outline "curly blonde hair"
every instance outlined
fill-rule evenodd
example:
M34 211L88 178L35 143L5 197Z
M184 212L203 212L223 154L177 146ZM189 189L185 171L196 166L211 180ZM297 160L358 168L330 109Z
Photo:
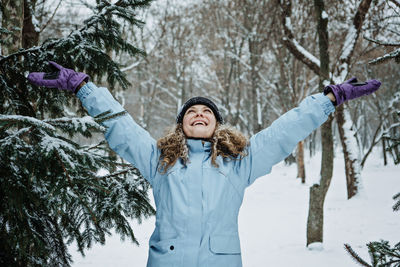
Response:
M216 161L217 157L220 156L225 160L239 160L247 155L246 149L249 143L248 138L243 134L231 126L227 125L221 125L217 123L216 128L211 138L206 140L212 143L211 153L210 151L212 165L216 167L220 167ZM166 173L168 169L176 163L179 158L185 166L188 161L188 148L186 142L186 137L183 131L182 123L178 123L163 137L157 140L157 147L161 150L159 170L162 173Z

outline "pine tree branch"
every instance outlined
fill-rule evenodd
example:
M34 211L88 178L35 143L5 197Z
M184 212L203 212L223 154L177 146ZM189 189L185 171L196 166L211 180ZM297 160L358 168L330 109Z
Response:
M400 193L398 193L394 195L393 198L393 199L397 201L392 208L393 208L393 211L399 211L400 209Z
M95 149L107 143L106 140L103 140L98 143L98 144L85 148L87 151Z
M28 124L28 125L37 127L50 131L55 131L56 129L55 127L45 122L29 116L15 115L6 115L0 114L0 126L2 122L4 122L8 124Z
M81 253L95 242L105 243L105 236L112 229L122 237L137 242L127 218L140 220L144 217L148 217L155 214L147 195L149 186L136 169L131 169L127 178L122 174L115 178L99 180L96 174L102 167L112 172L115 168L122 169L121 165L103 154L106 148L102 143L84 147L68 138L68 134L73 135L79 133L100 132L107 129L92 118L68 118L44 119L44 117L58 117L68 113L63 109L69 104L75 104L78 100L69 94L31 85L26 78L26 73L33 71L46 71L49 58L69 68L78 69L99 80L106 76L111 90L115 82L125 88L129 83L118 62L113 60L114 54L134 55L143 51L128 43L123 27L140 26L144 23L137 19L137 9L151 1L130 0L114 1L117 5L104 6L105 1L98 0L87 25L83 25L63 38L46 40L39 46L19 50L12 54L0 56L0 86L2 107L0 109L0 157L6 159L1 167L1 183L5 199L17 200L12 203L4 202L11 207L4 210L4 217L12 218L18 213L18 221L7 221L9 230L2 239L1 246L13 252L10 256L14 262L21 262L25 265L56 266L70 266L72 260L69 254L67 245L75 240ZM116 114L106 113L99 117L99 122L124 115L125 111ZM46 24L50 24L61 3L57 0ZM2 46L7 40L7 31L0 28L0 33L5 39L0 40ZM12 117L4 114L20 114L25 116Z
M368 267L372 267L371 265L366 262L353 250L349 244L344 244L345 249L352 257L356 262L363 266Z
M56 151L55 153L62 167L65 174L70 185L71 190L73 190L75 195L77 195L80 201L91 215L92 220L97 227L98 225L98 223L96 217L94 213L83 199L80 194L73 189L74 187L74 186L66 168L65 167L63 162L58 152Z
M36 46L26 49L22 49L17 52L11 54L4 57L0 60L0 65L9 60L19 56L25 55L29 53L35 52L39 52L42 48L42 46ZM52 44L55 44L56 42L57 41L53 41Z
M129 168L124 170L118 171L115 172L104 176L98 176L97 179L106 179L116 177L121 175L126 174L133 172L135 175L140 176L140 173L137 168L132 166L128 164L128 165L132 167Z

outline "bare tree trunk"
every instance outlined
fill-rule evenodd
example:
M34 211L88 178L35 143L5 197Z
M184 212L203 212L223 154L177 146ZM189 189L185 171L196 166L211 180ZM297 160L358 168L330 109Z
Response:
M326 121L321 128L322 158L321 162L320 183L318 184L314 184L310 189L310 201L307 225L307 246L310 244L323 241L323 217L324 201L332 178L333 166L333 148L332 125L332 116ZM329 45L328 28L328 19L323 17L322 14L325 10L323 0L314 0L314 2L317 24L317 30L319 43L320 63L320 88L323 89L325 77L329 77L329 56L328 49Z
M266 22L268 10L266 5L268 1L262 0L264 1L257 1L257 5L249 5L243 2L241 4L245 10L244 28L246 29L248 36L248 44L250 72L251 87L250 91L251 109L251 133L255 134L263 129L262 125L264 120L262 116L262 111L260 95L261 88L260 81L260 69L262 69L262 53L266 43L266 38L268 31Z
M384 138L380 139L382 140L382 149L384 162L384 166L388 165L387 164L387 160L386 149L385 140Z
M251 78L251 97L253 120L252 127L252 131L254 134L258 132L262 129L262 120L261 116L259 90L260 82L258 70L259 68L259 61L261 53L260 48L260 42L256 40L251 40L251 37L248 42L250 56Z
M36 30L35 26L32 21L32 12L31 7L33 8L36 2L36 0L25 0L24 3L24 19L22 33L22 47L24 48L28 48L37 45L39 40L39 32L37 31Z
M360 176L360 161L357 154L356 156L353 148L352 147L352 140L348 139L353 138L351 129L345 125L346 121L350 121L350 118L346 118L345 113L346 112L343 107L343 104L336 109L336 116L338 127L340 137L343 150L345 164L345 168L347 189L347 195L349 199L356 195L359 190Z
M7 0L2 0L1 4L2 12L2 26L13 33L9 35L1 35L2 40L7 42L1 46L2 54L6 56L18 51L22 45L23 36L22 32L24 21L24 0L17 0L13 1ZM16 80L15 83L16 85L15 92L18 96L21 104L18 105L18 114L26 116L36 117L35 106L29 99L27 90L22 90L19 84L22 81Z
M297 178L301 178L301 182L304 183L305 183L305 173L304 154L304 150L303 141L301 141L298 143L296 156L297 170Z
M282 13L282 18L281 22L285 33L285 37L282 42L292 54L306 65L320 77L320 88L323 89L323 80L327 83L332 83L332 76L336 81L344 79L348 74L350 64L350 60L355 48L362 26L371 3L371 0L363 0L359 3L357 11L353 18L353 24L348 29L346 38L346 42L353 40L353 42L349 42L350 46L346 47L342 52L340 56L339 65L336 75L330 75L329 66L329 55L328 50L329 42L327 26L329 17L321 15L325 12L324 0L314 0L315 13L317 24L317 32L319 44L319 60L310 53L304 53L305 47L299 48L299 44L295 39L291 25L291 0L277 0L277 4L280 6ZM322 242L323 217L323 203L332 177L333 163L333 147L331 119L321 127L322 143L321 179L319 184L310 188L310 203L307 230L307 245L316 242ZM358 155L353 149L351 155ZM357 161L354 168L357 171Z
M323 234L324 212L324 203L327 192L329 188L332 176L333 168L333 148L332 125L332 115L325 124L321 127L322 149L321 171L320 184L315 184L310 188L309 211L307 225L307 246L313 243L319 242L323 242Z
M9 40L8 44L2 46L2 55L8 55L12 53L17 51L21 47L22 41L22 33L23 23L24 15L23 17L24 9L24 0L2 0L1 4L2 6L2 27L8 30L13 32L11 36L9 35L2 35L1 38L3 40Z
M358 154L360 153L359 148L355 145L357 142L354 131L351 130L349 124L352 120L342 104L336 111L337 123L343 151L345 163L345 169L347 186L348 200L358 193L361 176L360 174L361 168L361 162ZM359 4L358 8L353 20L353 25L349 26L356 30L354 35L350 27L346 39L350 38L354 39L353 44L347 53L344 52L340 57L340 65L338 69L338 76L343 78L349 73L350 60L354 51L356 43L366 16L371 4L372 0L362 0Z

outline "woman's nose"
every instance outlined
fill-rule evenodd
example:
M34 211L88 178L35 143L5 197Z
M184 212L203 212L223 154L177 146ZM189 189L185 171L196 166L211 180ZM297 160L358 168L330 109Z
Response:
M199 112L196 112L196 117L200 116L203 117L203 113L201 111L197 111Z

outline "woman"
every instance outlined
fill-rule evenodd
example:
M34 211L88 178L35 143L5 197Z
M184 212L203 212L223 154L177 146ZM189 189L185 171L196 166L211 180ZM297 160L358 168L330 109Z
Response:
M252 136L248 141L241 133L223 125L223 119L217 107L211 100L201 97L192 98L185 103L179 112L175 129L157 142L128 115L119 116L104 122L107 129L105 136L111 148L137 168L152 186L156 207L156 226L149 243L148 267L164 267L173 266L192 267L199 266L222 267L236 267L242 266L237 220L245 189L259 177L269 173L273 165L279 162L292 152L296 144L327 120L329 114L335 110L334 105L339 105L347 100L371 93L379 88L381 82L374 80L359 84L354 78L342 84L328 86L323 94L312 95L303 100L299 106L283 115L269 127ZM114 99L106 88L99 88L89 81L86 74L78 73L51 62L58 71L50 74L42 73L31 73L27 78L33 83L41 86L54 87L75 92L91 116L95 116L109 110L115 113L124 111L123 107Z

